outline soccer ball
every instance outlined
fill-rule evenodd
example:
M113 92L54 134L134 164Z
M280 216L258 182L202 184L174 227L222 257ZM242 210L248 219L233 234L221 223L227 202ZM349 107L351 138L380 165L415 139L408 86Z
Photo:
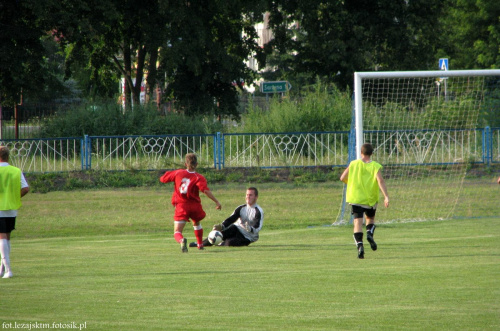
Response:
M214 230L210 232L208 236L208 241L213 245L217 245L221 243L223 239L223 236L221 232L216 230Z

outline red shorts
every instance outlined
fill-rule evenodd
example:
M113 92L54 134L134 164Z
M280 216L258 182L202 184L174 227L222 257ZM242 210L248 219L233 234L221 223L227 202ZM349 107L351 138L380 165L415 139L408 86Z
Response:
M184 220L189 222L191 219L196 222L203 220L205 218L206 214L202 208L202 205L198 203L180 203L175 206L174 221L180 221Z

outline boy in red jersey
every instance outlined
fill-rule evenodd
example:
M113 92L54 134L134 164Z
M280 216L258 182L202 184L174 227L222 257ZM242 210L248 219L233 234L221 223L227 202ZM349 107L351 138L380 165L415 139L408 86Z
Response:
M186 223L191 219L193 223L194 233L197 241L198 249L203 249L203 229L200 222L205 218L206 214L202 207L199 192L202 192L216 204L216 209L221 210L221 205L208 188L206 178L202 175L195 172L197 165L197 156L191 152L185 155L185 161L186 169L180 169L166 172L159 180L163 183L174 182L174 191L172 197L172 204L175 208L174 219L174 237L177 242L181 244L181 249L184 254L188 251L187 244L187 239L183 237L182 232Z

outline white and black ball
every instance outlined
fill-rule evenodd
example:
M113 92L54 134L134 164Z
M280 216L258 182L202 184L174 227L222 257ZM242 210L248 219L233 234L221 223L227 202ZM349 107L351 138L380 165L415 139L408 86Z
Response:
M223 236L221 232L216 230L214 230L210 232L208 236L208 240L212 245L216 245L220 244L223 240Z

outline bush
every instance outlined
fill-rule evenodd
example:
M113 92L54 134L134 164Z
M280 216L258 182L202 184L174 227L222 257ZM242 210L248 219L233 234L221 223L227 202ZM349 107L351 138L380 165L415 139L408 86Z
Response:
M351 112L352 104L349 92L341 92L333 85L322 85L319 81L307 92L303 92L301 96L292 99L289 95L282 98L278 96L274 96L271 102L268 110L263 109L250 103L246 114L242 115L242 124L237 130L238 132L253 133L290 132L311 132L340 131L349 130L351 118Z
M102 136L127 135L151 135L174 134L199 134L210 133L215 129L217 124L212 120L199 117L195 118L187 117L181 114L174 113L170 113L166 115L161 115L154 106L146 106L136 107L131 111L124 111L120 105L112 103L103 103L99 104L93 104L81 105L73 109L58 113L44 120L41 126L41 137L49 138L52 137L76 137L85 135Z

